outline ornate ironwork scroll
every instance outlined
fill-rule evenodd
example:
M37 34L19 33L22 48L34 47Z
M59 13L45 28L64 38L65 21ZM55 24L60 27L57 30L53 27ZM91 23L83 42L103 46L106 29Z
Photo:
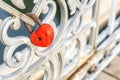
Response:
M10 14L9 17L3 18L5 19L0 19L0 40L3 45L5 45L5 49L3 51L4 56L4 61L5 62L0 65L0 80L41 80L39 79L46 80L63 80L68 78L82 65L88 62L87 66L83 70L82 74L78 73L76 75L78 76L70 78L71 79L78 80L82 79L88 74L90 75L85 79L94 79L97 74L117 55L120 51L119 49L120 45L119 40L120 42L120 36L117 34L120 34L120 17L116 18L115 20L116 15L115 6L115 0L113 0L110 16L111 15L109 19L108 26L99 33L99 27L100 29L99 22L99 10L100 0L45 0L35 0L33 1L34 5L33 10L32 8L31 13L33 13L39 17L43 15L42 23L47 23L51 24L54 30L55 34L55 38L52 44L48 47L40 47L33 45L30 41L29 37L23 34L22 35L12 36L9 35L8 30L11 29L17 33L17 32L20 28L25 26L21 22L25 22L32 26L36 27L34 20L27 16L23 13L17 10L2 0L0 0L0 8ZM25 9L26 5L23 0L11 0L12 3L17 7L21 9ZM58 23L56 19L56 14L60 14L60 17L58 19ZM94 67L95 65L95 71L91 72L91 67ZM91 57L94 58L91 60L87 60ZM86 16L89 14L89 17ZM26 31L25 29L23 32Z

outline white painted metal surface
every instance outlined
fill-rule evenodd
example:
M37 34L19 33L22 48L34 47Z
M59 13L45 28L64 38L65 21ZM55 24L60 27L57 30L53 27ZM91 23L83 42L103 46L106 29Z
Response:
M19 30L20 27L25 27L21 25L22 21L27 23L34 27L35 23L31 18L20 12L11 6L7 4L2 0L0 0L0 8L4 10L11 15L3 20L1 18L0 21L0 40L5 46L4 53L4 63L0 65L0 80L36 80L40 79L47 80L62 80L66 79L72 75L81 65L86 64L86 66L81 70L69 79L76 80L83 80L83 78L89 80L93 80L98 74L98 73L102 71L120 51L120 17L116 18L115 4L115 0L113 0L113 2L111 8L110 15L111 15L109 19L108 26L99 33L99 27L100 29L99 22L99 10L100 0L65 0L55 0L59 3L58 4L53 0L34 0L33 4L35 4L32 11L31 12L35 14L39 17L42 14L46 14L43 19L42 22L51 24L53 26L55 33L55 38L53 43L49 47L41 48L43 47L38 47L32 44L27 36L23 35L14 36L14 37L9 36L8 31L9 27L10 28L14 30ZM21 9L24 9L25 7L23 0L11 0L12 3L16 6ZM54 20L54 19L58 10L57 5L60 7L60 21L58 26ZM22 49L23 50L16 51L16 49L22 46L27 46ZM90 17L90 19L86 20L85 16L86 16L89 11ZM91 67L92 67L95 66L95 70L90 72ZM90 75L86 77L87 73L88 74ZM69 9L70 11L67 10Z

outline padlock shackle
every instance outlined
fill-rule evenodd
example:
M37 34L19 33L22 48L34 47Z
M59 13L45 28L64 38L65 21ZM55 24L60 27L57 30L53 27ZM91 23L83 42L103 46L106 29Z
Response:
M33 13L27 13L26 15L33 19L36 23L37 21L37 24L41 26L42 24L41 20L38 18L40 17L38 17Z
M41 20L34 14L32 13L27 13L26 15L31 18L36 22L37 22L37 23L40 27L42 24ZM32 27L28 24L24 22L24 24L27 30L31 33L33 32Z

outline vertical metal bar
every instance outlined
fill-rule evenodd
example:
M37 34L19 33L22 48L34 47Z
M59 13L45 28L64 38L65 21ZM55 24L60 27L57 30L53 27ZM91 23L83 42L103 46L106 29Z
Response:
M42 10L42 5L43 7L42 2L45 0L39 0L35 1L37 2L34 7L32 11L32 13L34 13L38 18Z
M116 4L115 0L112 0L112 3L110 11L109 19L108 24L109 30L109 34L113 34L112 33L114 30L115 24L116 12Z
M93 49L96 49L97 47L97 39L99 28L99 20L98 22L99 17L99 13L100 9L99 10L100 6L100 0L96 0L95 5L93 7L93 14L92 15L93 19L96 23L95 27L92 27L91 34L93 35L89 37L91 37L90 42L91 46L92 44Z

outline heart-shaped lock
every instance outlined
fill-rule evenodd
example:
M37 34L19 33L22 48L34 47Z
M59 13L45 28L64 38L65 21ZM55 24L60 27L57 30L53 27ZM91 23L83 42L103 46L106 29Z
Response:
M30 34L30 39L33 44L37 46L43 47L47 47L50 46L54 39L54 31L51 25L47 24L43 24L41 25L34 31Z
M34 21L38 23L39 26L38 27L35 31L33 31L30 25L26 23L25 24L24 22L25 26L30 33L30 39L31 43L37 46L43 47L47 47L50 46L54 39L54 30L50 24L45 24L47 23L42 24L40 20L35 14L31 13L30 13L26 15L30 17L34 20Z

